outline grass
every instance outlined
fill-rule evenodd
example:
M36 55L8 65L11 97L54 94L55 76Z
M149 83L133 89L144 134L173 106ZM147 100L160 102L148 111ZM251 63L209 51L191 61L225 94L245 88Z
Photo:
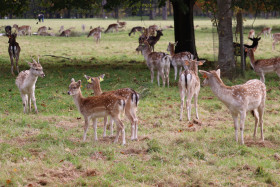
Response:
M260 135L258 130L257 140L252 139L254 120L252 116L247 116L245 128L245 145L237 144L234 139L233 121L227 109L212 93L209 88L202 88L199 97L199 109L200 119L198 123L194 121L188 123L185 114L183 122L179 121L180 100L177 83L174 79L174 72L172 67L170 76L171 84L170 88L162 88L150 83L150 74L141 55L136 54L137 36L128 37L127 33L130 28L137 25L148 25L152 24L171 25L173 21L128 21L128 30L117 33L102 34L101 44L97 45L81 31L81 24L85 24L88 31L89 25L105 27L114 20L76 19L78 20L46 20L44 25L50 26L57 32L61 24L66 27L75 26L79 36L67 38L55 37L19 37L18 41L22 49L20 60L20 70L28 69L26 61L30 60L30 55L34 57L40 54L46 78L38 78L36 86L36 95L39 114L24 114L18 89L15 84L15 78L10 73L10 64L7 51L7 38L0 36L0 82L0 185L11 186L43 185L54 186L133 186L149 186L153 185L164 186L206 186L210 185L219 186L247 185L258 186L280 185L280 164L274 155L280 153L279 82L276 74L266 75L267 96L264 126L265 142L259 142ZM129 140L130 132L130 126L128 120L124 118L127 134L127 145L113 144L113 138L102 138L103 120L98 119L98 142L94 142L93 135L93 128L89 129L87 141L82 143L83 125L84 121L75 106L72 98L67 95L68 86L72 77L76 80L82 80L82 91L85 96L91 96L91 91L86 89L86 84L83 74L97 76L104 73L106 74L101 86L104 91L126 87L130 87L141 93L142 97L138 108L139 124L139 141L133 142ZM214 59L213 50L211 21L203 19L197 19L194 24L199 26L196 30L196 41L198 53L201 58ZM276 51L271 51L272 39L262 38L256 54L256 58L269 58L278 55L280 48L276 45ZM174 41L173 30L164 30L164 35L154 49L165 52L169 41ZM0 25L12 24L17 23L21 25L30 24L35 32L40 25L36 25L34 20L0 20ZM257 20L254 27L261 29L262 25L273 26L273 31L277 32L279 20ZM249 79L258 78L253 71L249 70L246 74L246 79L238 78L234 81L224 80L227 85L233 85L242 83ZM68 57L72 60L43 56L48 54ZM252 20L246 20L245 25L245 31L249 31Z

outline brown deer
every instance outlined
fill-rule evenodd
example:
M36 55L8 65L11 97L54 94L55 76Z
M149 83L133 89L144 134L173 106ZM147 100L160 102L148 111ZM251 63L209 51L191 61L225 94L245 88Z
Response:
M150 25L148 29L149 31L149 35L154 36L156 32L159 28L157 25L151 25L151 27Z
M11 65L11 72L13 76L14 74L14 70L13 72L14 66L14 59L15 59L17 71L19 74L19 68L18 63L21 49L19 45L16 41L17 34L15 33L11 33L13 34L8 34L9 39L8 44L9 42L8 52L10 57Z
M14 28L16 29L17 33L24 33L24 35L27 35L27 33L30 37L32 33L31 29L31 26L25 25L24 25L20 27L17 26L19 25L14 24L13 27Z
M42 66L41 65L39 62L39 56L38 58L38 62L37 62L33 59L32 58L33 62L34 63L28 62L28 64L30 67L30 69L29 70L21 71L17 77L15 82L17 86L19 89L22 99L24 109L24 113L27 113L27 108L29 105L29 110L31 113L31 99L34 105L35 111L37 113L38 113L37 104L36 106L35 89L35 85L39 76L41 77L45 77Z
M119 28L126 28L126 24L128 23L124 22L119 22L119 20L117 20L118 25L119 23Z
M280 57L273 58L269 59L265 59L255 60L254 55L253 49L247 48L247 52L249 56L251 65L254 70L256 73L256 74L260 76L260 80L264 83L265 83L265 74L267 73L276 72L279 78L280 76Z
M117 126L117 133L114 143L118 142L119 136L121 131L122 137L122 145L126 144L125 135L125 127L123 123L120 118L121 113L124 111L125 105L125 100L123 97L117 96L114 94L107 94L96 96L84 98L80 89L81 85L81 80L77 81L77 82L72 78L69 88L68 94L73 96L74 101L80 113L84 116L85 122L83 140L84 141L86 140L86 136L90 120L92 119L93 123L94 131L94 138L97 142L97 118L105 117L109 116L116 122Z
M156 36L149 36L149 39L148 37L147 41L154 52L154 47L157 42L158 42L161 36L163 36L163 34L161 30L157 30L156 32L157 32Z
M102 31L100 27L101 26L97 27L91 30L87 36L88 37L95 35L94 34L94 33L99 32L101 32Z
M248 38L254 38L255 34L255 31L252 29L249 31Z
M106 30L103 32L105 33L109 32L111 29L113 33L115 29L115 32L118 32L119 25L117 24L110 24Z
M87 87L88 89L92 89L94 93L96 96L104 94L114 94L118 96L120 96L126 99L125 112L125 114L130 121L131 123L131 140L137 140L138 138L138 121L136 111L137 113L137 108L139 101L139 94L132 89L130 88L125 88L112 91L104 92L103 93L100 86L100 82L103 81L105 74L104 74L97 77L92 77L85 75L85 77L87 80ZM106 135L107 118L108 117L104 118L104 126L103 137L107 136ZM111 129L111 137L113 134L113 120L110 121Z
M137 32L141 32L142 33L144 31L145 27L137 26L138 27L133 27L128 35L131 36L132 32L135 36L136 31Z
M207 72L208 71L198 70L203 76L205 78L202 85L206 86L210 86L212 91L226 106L229 109L234 121L235 135L236 142L238 142L238 115L240 115L241 144L244 144L244 139L243 134L246 116L247 111L253 112L255 119L255 124L254 137L256 136L257 128L259 122L260 122L261 134L261 140L264 141L263 130L263 118L265 106L266 92L266 87L264 83L259 80L254 79L248 81L244 84L232 86L226 86L223 82L220 77L220 70Z
M181 73L183 67L185 70L189 67L187 67L185 61L189 60L193 60L194 56L189 52L182 52L175 54L175 46L176 46L178 42L173 43L169 42L169 44L167 48L167 51L169 51L172 58L172 62L171 63L174 68L175 74L175 81L177 77L178 68L180 68L179 72L179 76Z
M183 117L184 100L187 95L186 104L186 105L188 116L188 121L190 121L191 115L191 103L193 96L194 98L194 103L196 114L196 118L199 119L198 115L197 104L198 100L198 96L200 89L200 79L198 75L198 68L199 64L201 67L205 61L190 60L185 62L188 67L189 65L189 69L185 70L180 74L179 83L178 82L181 101L180 120L181 122Z
M160 86L160 83L159 76L161 76L163 83L163 88L165 85L166 80L167 82L168 88L169 86L169 77L170 65L171 57L168 55L162 52L152 52L150 47L147 41L145 41L144 44L140 44L136 49L136 51L141 51L146 61L146 63L151 72L151 83L153 83L154 75L154 70L157 70L157 78L158 86Z
M262 33L264 36L264 37L270 35L271 38L271 32L272 28L268 27L264 28L262 30L258 35L259 37Z
M273 40L272 49L275 50L275 46L280 40L280 33L276 33L272 35Z
M39 28L37 32L38 35L42 34L40 33L43 32L47 32L47 29L49 29L45 26L43 26Z
M71 30L69 29L63 31L62 32L60 35L61 36L64 37L62 36L69 37L71 33Z

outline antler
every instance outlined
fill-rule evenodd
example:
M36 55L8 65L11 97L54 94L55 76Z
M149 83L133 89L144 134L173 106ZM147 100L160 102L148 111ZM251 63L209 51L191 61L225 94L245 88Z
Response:
M35 59L31 56L30 56L33 61L33 63L37 63Z
M38 56L38 65L39 63L39 54Z

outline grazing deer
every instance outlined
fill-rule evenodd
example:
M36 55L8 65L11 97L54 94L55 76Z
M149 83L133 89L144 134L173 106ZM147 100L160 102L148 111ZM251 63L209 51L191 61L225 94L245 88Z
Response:
M270 35L271 38L271 32L272 28L268 27L264 28L262 30L258 35L259 37L262 33L264 36L264 37Z
M16 29L17 33L24 33L24 35L28 34L30 37L32 33L31 28L30 26L26 25L24 25L20 27L17 26L19 25L14 24L13 27L14 28Z
M17 86L19 89L22 99L22 101L24 109L24 113L27 113L28 108L27 108L29 105L29 110L31 113L31 99L34 105L35 111L37 114L38 112L36 103L35 92L35 85L37 81L38 76L43 77L45 77L42 66L41 65L39 62L39 56L38 58L38 62L37 62L33 59L32 58L33 62L34 63L28 62L28 64L30 67L30 69L29 70L21 71L17 77L15 82Z
M212 91L218 98L220 100L225 104L230 111L234 121L235 135L236 142L238 142L238 115L240 115L241 144L244 144L244 139L243 134L245 122L246 114L247 111L253 111L254 116L255 118L255 122L254 137L256 136L257 128L259 122L260 122L261 134L261 140L264 141L263 130L263 117L265 106L266 92L266 88L265 84L260 81L255 79L247 81L245 84L232 86L226 86L220 78L220 70L218 69L217 71L213 71L207 72L208 71L198 70L203 76L205 78L202 85L206 86L210 86Z
M118 32L118 30L119 27L118 26L120 25L116 24L110 24L107 29L106 29L104 33L106 33L111 30L112 30L113 33L115 29L116 32Z
M71 30L69 29L63 31L62 32L60 35L61 36L69 37L71 33Z
M253 38L254 38L255 34L255 32L252 28L249 32L248 37L248 39Z
M62 25L59 30L59 34L60 33L64 30L64 26Z
M131 123L131 140L137 140L138 138L138 121L136 111L137 113L137 108L139 101L139 94L132 89L130 88L125 88L112 91L110 91L102 93L101 87L100 86L100 82L103 81L105 74L104 74L97 77L92 77L85 75L85 79L86 78L88 83L87 86L88 89L92 89L95 95L97 96L103 94L114 94L118 96L120 96L126 99L125 112L125 114L130 121ZM105 137L106 136L107 118L108 117L104 118L104 126L103 137ZM111 137L113 134L113 122L112 118L110 122L111 128Z
M268 59L265 59L255 60L254 56L254 52L253 49L248 48L247 50L250 60L250 62L252 67L256 73L256 74L260 76L260 80L264 83L265 83L265 74L267 73L276 72L279 78L280 76L280 57Z
M101 26L97 27L91 30L87 36L88 37L95 35L94 34L94 33L99 32L101 32L102 31L100 27Z
M39 28L37 32L39 36L42 32L47 32L47 27L45 26L43 26Z
M124 22L119 22L119 20L117 20L118 25L119 23L119 28L126 28L126 24L128 23Z
M144 31L145 27L137 26L138 27L133 27L128 35L131 36L132 32L135 36L136 31L137 32L141 32L142 33Z
M191 115L191 103L193 96L194 98L194 104L196 112L196 118L199 119L198 114L197 106L198 96L200 89L200 80L198 76L198 65L203 65L204 61L190 60L185 62L188 67L189 65L189 69L185 70L180 74L179 83L178 82L181 101L180 120L181 122L182 120L183 116L184 100L186 95L187 97L186 101L186 105L188 116L188 121L190 121Z
M272 49L275 50L275 45L278 44L276 43L280 41L280 33L276 33L272 35L273 40Z
M156 32L157 32L156 36L149 36L149 39L148 37L147 41L154 52L154 47L157 42L158 42L161 36L163 36L163 34L161 30L157 30Z
M94 130L94 138L97 142L97 118L105 117L109 116L116 122L117 126L117 133L114 143L118 142L119 135L121 131L122 137L122 145L126 144L125 135L125 128L123 123L120 118L120 116L123 111L125 107L125 100L123 97L117 96L114 94L107 94L85 98L83 97L80 89L81 85L81 79L77 82L72 78L69 88L68 94L73 96L74 101L80 113L84 116L85 122L83 140L84 142L86 139L86 135L90 121L92 118Z
M154 36L156 32L159 28L157 25L151 25L151 27L150 25L148 29L149 31L149 35Z
M178 42L173 43L169 42L169 44L167 48L167 51L169 51L172 58L172 60L171 64L173 65L175 73L175 81L177 77L177 72L179 67L180 68L179 72L179 76L181 73L183 67L186 71L187 67L185 61L189 60L193 60L194 56L189 52L182 52L175 54L175 46L176 46Z
M15 33L8 35L9 39L8 44L9 42L8 52L10 57L11 65L11 72L13 76L14 74L13 70L14 66L14 60L15 58L17 71L19 74L19 67L18 65L19 57L21 49L19 45L16 41L17 34Z
M151 72L151 83L153 83L154 75L154 70L157 70L157 78L158 86L160 86L160 82L159 78L160 74L163 82L163 88L165 85L166 80L167 82L168 88L169 86L169 77L170 65L171 57L168 55L162 52L152 52L150 47L147 41L145 41L144 44L140 44L136 49L136 51L141 51L146 61L146 63Z

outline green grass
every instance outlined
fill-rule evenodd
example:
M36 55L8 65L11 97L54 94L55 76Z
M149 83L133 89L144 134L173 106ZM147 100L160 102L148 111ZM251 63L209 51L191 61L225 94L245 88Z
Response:
M67 38L55 37L18 37L18 41L22 49L20 60L20 70L28 69L26 61L30 60L30 55L34 57L41 55L40 61L46 74L46 78L38 78L36 86L36 95L39 114L23 114L23 109L19 92L15 84L15 78L10 73L10 64L7 51L7 38L0 36L0 97L0 185L14 186L39 185L60 186L64 185L71 186L149 186L154 185L173 186L210 185L221 186L246 185L259 186L280 185L280 163L273 157L276 153L280 154L279 150L280 146L279 89L279 81L276 74L266 75L266 83L268 92L266 104L264 127L265 143L259 142L260 133L258 128L257 141L253 140L254 119L251 115L247 116L245 128L245 145L241 145L235 142L234 135L233 121L227 109L212 93L209 88L201 88L199 103L200 124L188 123L186 113L181 123L179 119L180 98L172 67L170 75L171 84L170 88L162 88L150 83L150 73L145 64L143 57L135 52L137 45L137 35L128 38L127 32L130 28L137 25L149 25L154 24L171 25L173 21L128 21L127 30L116 33L102 34L101 44L97 45L81 31L81 24L85 24L88 31L90 25L106 27L115 20L76 19L78 20L46 20L44 25L51 26L56 33L61 25L67 27L76 26L76 31L80 36ZM125 118L127 145L114 144L111 138L102 138L103 124L103 119L98 119L98 142L94 142L93 129L89 129L87 141L82 143L83 125L84 121L75 106L72 98L67 95L68 86L72 77L76 80L82 80L82 91L85 96L90 96L92 91L86 89L86 82L83 75L97 76L106 73L102 86L103 91L126 87L130 87L141 93L142 97L138 108L139 126L139 141L133 142L129 140L130 132L129 121ZM197 19L194 24L199 26L196 30L196 41L198 53L201 58L213 59L212 27L210 21L203 19ZM276 51L271 50L273 40L263 37L256 53L256 58L270 58L279 54L279 46L276 46ZM165 52L169 41L174 41L173 30L164 30L164 35L154 49ZM12 24L17 23L21 25L30 24L35 32L40 25L36 25L34 20L0 20L0 25ZM259 29L264 25L273 27L273 32L278 32L279 20L257 20L254 26ZM252 70L247 70L246 79L238 77L235 81L223 80L228 85L242 84L249 79L258 78ZM249 30L252 20L247 20L245 24L245 32ZM72 59L54 58L45 55L54 55L68 57ZM194 117L194 109L191 116Z

